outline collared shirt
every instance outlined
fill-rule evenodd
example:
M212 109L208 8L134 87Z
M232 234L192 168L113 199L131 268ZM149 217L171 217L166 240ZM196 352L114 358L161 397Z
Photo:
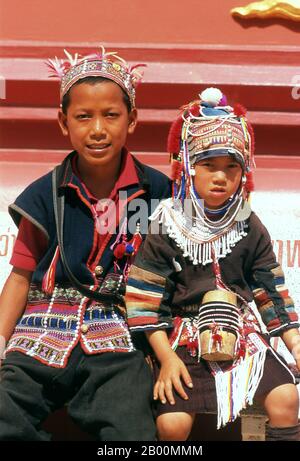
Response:
M139 182L133 159L130 153L124 148L122 152L121 166L119 175L113 187L108 199L101 200L101 206L96 206L100 201L92 194L82 180L77 167L77 160L78 156L74 156L72 160L72 168L73 172L78 178L87 195L90 202L93 206L94 212L95 224L98 230L98 239L96 248L99 249L107 235L107 227L105 223L111 214L117 210L119 205L119 191ZM15 244L10 262L11 265L23 270L34 271L38 262L46 250L48 242L45 234L32 223L24 217L22 217L17 238ZM108 202L113 210L105 206L105 201ZM102 223L101 217L105 215Z

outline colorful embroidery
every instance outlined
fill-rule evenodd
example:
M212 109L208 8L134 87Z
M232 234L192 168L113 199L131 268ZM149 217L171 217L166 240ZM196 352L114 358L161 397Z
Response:
M56 285L52 296L46 294L36 286L32 286L29 293L27 309L19 321L9 342L6 352L19 351L31 356L48 365L55 367L64 367L72 350L79 340L87 354L93 354L110 351L125 352L134 350L126 322L118 310L99 304L84 297L75 288L67 288Z

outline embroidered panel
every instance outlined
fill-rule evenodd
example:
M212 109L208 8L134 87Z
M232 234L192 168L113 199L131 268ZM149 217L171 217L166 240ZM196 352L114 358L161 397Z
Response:
M42 362L54 367L64 367L72 350L79 340L87 354L92 354L110 351L127 352L133 349L127 325L120 311L85 298L75 289L71 287L64 287L56 285L52 296L44 293L36 286L32 285L28 297L28 304L24 313L18 323L8 344L7 351L19 351L33 357Z

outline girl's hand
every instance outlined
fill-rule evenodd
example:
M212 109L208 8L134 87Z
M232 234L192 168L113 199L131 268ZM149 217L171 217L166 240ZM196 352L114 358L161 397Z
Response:
M190 388L194 387L193 386L192 381L187 369L182 360L178 357L176 353L172 351L172 352L161 364L160 374L154 387L154 400L160 399L163 404L167 401L174 406L175 402L173 391L173 386L177 393L185 400L189 399L183 387L182 382Z

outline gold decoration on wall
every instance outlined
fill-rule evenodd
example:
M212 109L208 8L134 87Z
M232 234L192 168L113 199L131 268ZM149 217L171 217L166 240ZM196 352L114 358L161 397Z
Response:
M295 21L300 21L300 0L279 1L273 0L265 0L261 1L253 2L244 7L237 7L232 9L231 12L232 15L242 18L259 18L263 19L268 18L280 18L289 19Z

